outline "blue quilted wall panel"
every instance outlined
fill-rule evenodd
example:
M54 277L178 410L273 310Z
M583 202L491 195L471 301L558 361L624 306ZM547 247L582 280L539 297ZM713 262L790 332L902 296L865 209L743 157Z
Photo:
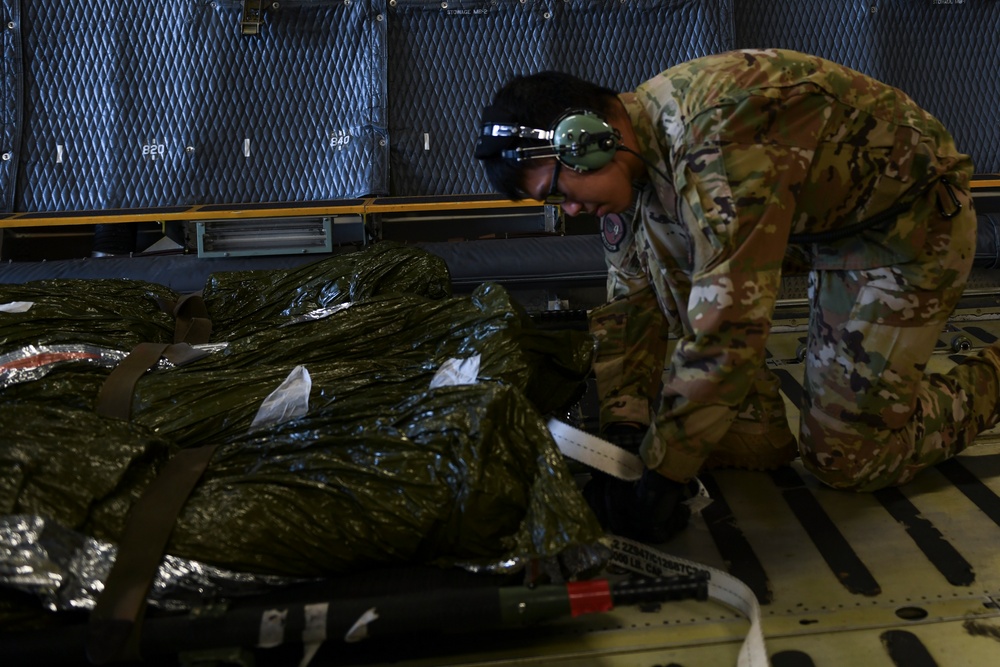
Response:
M208 203L315 200L349 198L387 190L385 117L385 23L373 20L370 0L285 0L269 10L259 37L242 36L238 28L241 11L239 0L192 0L171 2L34 0L23 4L20 65L26 94L14 207L20 211L95 209Z
M866 73L871 72L871 51L868 15L872 0L733 0L735 15L735 48L786 48L812 54L830 59Z
M930 0L870 0L871 44L874 76L905 91L925 108L935 114L951 131L959 148L972 156L977 173L1000 173L1000 0L967 0L963 2L946 2Z
M3 55L2 72L0 72L0 211L12 211L14 198L14 179L16 175L20 141L22 80L20 62L20 2L16 0L0 0L0 9L2 13L0 28L0 47Z
M547 42L547 67L567 71L618 90L628 90L674 64L706 54L724 51L731 47L734 39L731 0L569 0L553 2L551 33Z
M21 211L90 210L206 203L308 201L376 195L439 195L488 192L488 184L471 155L480 108L513 73L560 68L623 91L675 62L731 48L781 46L835 59L902 88L944 121L982 173L1000 173L1000 0L286 0L270 5L259 37L239 35L240 0L89 0L1 0L0 46L4 53L0 101L0 208Z
M390 1L387 50L388 56L387 84L390 145L390 190L395 195L441 194L486 191L485 182L470 158L475 139L473 127L483 100L494 86L509 75L545 61L544 35L548 27L542 3L537 0L458 1L410 0Z
M734 0L737 47L744 48L789 48L819 55L845 64L902 89L950 128L960 149L972 156L978 173L1000 173L1000 0L765 0Z
M489 186L472 155L480 111L495 90L514 74L547 69L562 69L623 91L678 61L729 48L733 41L731 3L725 0L464 0L390 0L388 39L388 96L391 189L394 195L414 195L488 192Z

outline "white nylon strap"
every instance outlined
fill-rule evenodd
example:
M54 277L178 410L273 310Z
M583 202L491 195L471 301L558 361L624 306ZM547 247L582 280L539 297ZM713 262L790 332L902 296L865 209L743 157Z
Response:
M552 417L548 423L548 427L561 453L572 459L621 479L631 481L639 479L646 467L639 457L611 443Z
M753 591L739 579L713 567L673 556L636 541L613 535L607 537L612 553L612 561L620 567L645 576L656 576L677 573L709 572L709 598L740 612L750 621L750 627L739 652L737 667L768 667L770 663L766 650L761 624L759 603ZM642 459L606 441L554 418L549 420L548 427L560 451L563 455L624 480L638 480L645 469ZM701 490L694 500L700 504L691 504L693 513L710 501L700 481Z
M737 667L768 667L770 663L767 653L761 625L759 602L751 589L739 579L725 572L706 565L669 555L642 543L610 534L606 539L612 551L612 561L620 567L642 575L654 577L680 573L708 572L710 577L708 588L709 598L740 612L750 621L750 627L739 652Z

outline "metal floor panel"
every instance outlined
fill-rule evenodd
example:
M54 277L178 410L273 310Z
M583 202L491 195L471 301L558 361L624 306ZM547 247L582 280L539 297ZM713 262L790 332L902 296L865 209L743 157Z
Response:
M769 473L719 470L711 475L733 513L727 524L744 535L770 585L771 600L762 605L762 626L773 665L949 665L986 665L1000 662L1000 528L939 471L929 471L904 488L904 496L930 524L929 533L954 549L952 560L930 553L888 512L876 494L857 494L822 488L797 465L792 468L804 479L806 492L816 499L844 540L841 554L818 549ZM671 602L652 612L629 607L552 624L522 640L483 637L478 652L396 663L406 665L556 665L647 666L675 664L685 667L735 665L739 647L749 625L740 615L714 602ZM667 546L668 553L724 569L737 570L741 562L724 562L704 518L698 517L686 532ZM1000 491L1000 442L987 442L960 456L957 461L996 494ZM851 590L851 579L858 573L835 569L827 559L845 561L851 553L877 584L877 591ZM968 563L973 580L956 586L945 575L956 560Z
M773 667L865 665L869 666L1000 665L1000 431L993 429L959 457L921 475L901 488L862 494L822 487L797 461L789 470L772 473L721 470L702 476L716 502L664 548L667 553L732 572L754 589L761 604L763 630ZM464 653L445 646L434 658L392 663L399 665L681 666L685 667L734 665L749 623L739 614L715 602L670 602L653 611L625 607L533 628L532 632L481 636ZM955 313L959 320L942 337L941 352L932 359L931 370L943 370L955 363L950 341L957 335L968 336L976 349L1000 334L1000 320L973 307ZM787 331L771 336L771 362L798 383L802 366L794 359L801 332L794 321L785 320ZM792 400L790 420L798 422Z

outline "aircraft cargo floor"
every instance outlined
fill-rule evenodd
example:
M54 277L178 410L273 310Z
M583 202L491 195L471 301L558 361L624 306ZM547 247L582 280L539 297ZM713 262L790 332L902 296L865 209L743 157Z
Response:
M981 434L978 445L902 487L864 495L823 488L799 463L777 472L715 471L701 477L715 501L679 536L664 546L665 552L727 571L743 580L758 596L767 651L775 667L866 665L948 666L1000 664L1000 429ZM523 630L469 637L455 636L392 651L385 662L362 657L354 664L440 665L513 665L643 667L734 665L749 624L742 615L713 601L666 602L657 608L623 607ZM941 340L930 370L947 369L958 354L1000 339L1000 323L990 290L959 308ZM802 374L797 357L804 321L793 316L779 321L769 344L771 366L782 375L794 433L798 416L792 400Z

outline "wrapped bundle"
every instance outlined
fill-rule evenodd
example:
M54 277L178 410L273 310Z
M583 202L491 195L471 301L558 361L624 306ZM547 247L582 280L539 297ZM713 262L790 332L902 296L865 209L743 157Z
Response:
M539 330L500 286L485 284L468 297L450 297L443 263L424 252L403 246L381 245L296 270L212 276L203 296L213 323L211 354L180 368L162 362L137 380L129 423L96 415L92 408L103 383L131 344L147 335L163 340L173 325L149 304L177 297L141 284L127 284L141 305L131 312L121 281L99 281L77 291L79 307L44 323L59 336L21 342L37 349L55 343L93 352L92 358L67 358L37 374L0 384L0 513L10 517L36 517L93 539L117 543L131 510L170 459L182 450L208 445L218 448L176 520L166 551L169 556L260 576L312 577L392 564L414 563L502 569L596 543L602 533L554 445L543 416L577 401L590 368L592 341L584 332ZM260 421L262 410L295 373L309 379L284 398L296 406L290 417ZM109 323L113 313L135 313L119 319L120 327L91 327L96 311ZM440 382L444 370L461 366L467 377ZM36 303L46 302L43 286L34 286ZM31 310L11 317L30 322ZM0 314L0 330L12 324Z

